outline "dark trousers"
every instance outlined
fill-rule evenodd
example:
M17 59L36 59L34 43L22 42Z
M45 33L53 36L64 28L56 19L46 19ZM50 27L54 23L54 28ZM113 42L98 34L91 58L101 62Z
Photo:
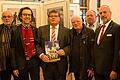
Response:
M102 75L97 73L95 73L95 80L110 80L109 77L109 76Z
M92 77L87 77L87 75L83 77L80 76L79 72L74 72L74 74L75 80L92 80Z
M1 70L0 72L0 76L1 80L11 80L11 76L13 76L14 80L16 80L15 76L13 75L13 71L11 65L11 61L10 57L6 57L6 70Z
M79 72L74 72L74 74L75 80L81 80L79 79L80 75Z
M40 78L39 74L40 76L39 72L40 68L39 70L39 65L34 63L32 60L27 61L25 62L27 63L25 68L23 70L19 70L19 78L18 76L17 80L40 80ZM31 79L29 79L30 76Z
M66 72L68 71L61 72L58 70L58 66L56 62L54 63L47 63L45 68L43 68L45 66L42 67L43 69L43 72L44 80L66 80ZM65 67L66 67L66 66L65 65Z
M1 80L11 80L11 75L7 70L3 70L0 72L1 78Z

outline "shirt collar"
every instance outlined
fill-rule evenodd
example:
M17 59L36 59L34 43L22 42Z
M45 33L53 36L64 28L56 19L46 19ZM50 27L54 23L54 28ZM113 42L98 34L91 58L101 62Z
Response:
M107 27L110 23L112 20L108 21L105 25ZM102 25L104 25L103 22Z
M55 29L58 29L59 28L59 24L55 26ZM50 25L50 29L52 29L52 25Z
M25 30L26 27L23 25L22 26ZM30 24L27 28L29 29L30 28Z

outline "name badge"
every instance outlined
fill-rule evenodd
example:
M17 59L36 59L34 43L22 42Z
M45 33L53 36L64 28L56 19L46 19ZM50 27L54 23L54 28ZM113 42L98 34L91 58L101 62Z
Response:
M107 34L107 36L112 36L112 34Z

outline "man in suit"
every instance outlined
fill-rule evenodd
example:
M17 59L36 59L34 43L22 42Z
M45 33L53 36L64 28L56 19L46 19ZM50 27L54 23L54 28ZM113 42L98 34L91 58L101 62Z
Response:
M96 23L97 18L96 13L94 10L88 10L86 13L85 22L86 20L86 26L94 30L95 31L98 26L97 21Z
M91 65L92 63L92 57L91 57L93 53L94 36L94 32L93 30L88 28L83 24L82 19L78 16L72 16L71 21L73 27L70 32L70 57L69 55L70 66L69 71L74 73L75 79L76 80L92 80L93 72L93 66Z
M97 29L95 33L96 33L95 38L94 54L94 58L95 74L95 80L110 80L115 79L117 78L117 74L118 60L120 45L120 25L119 25L112 20L111 19L111 15L112 13L109 7L110 6L104 5L99 8L99 14L102 21L102 25Z
M67 57L67 56L69 52L69 29L68 29L64 27L62 27L64 26L60 24L60 15L58 11L56 10L52 10L48 13L48 17L49 25L41 26L39 27L38 32L38 39L40 47L38 51L40 54L41 52L40 57L42 60L41 67L42 65L44 80L66 80L66 74L68 66ZM60 56L60 60L56 60L52 62L50 61L50 57L48 57L45 49L45 42L47 41L54 42L54 41L58 41L59 43L59 49L54 51L57 52L54 54L58 54ZM52 33L55 28L55 37L56 37L53 41L52 35Z
M14 28L13 28L11 41L12 55L12 66L14 70L13 71L14 75L19 78L17 79L19 80L39 80L39 70L38 61L39 57L37 56L37 52L36 48L37 44L37 28L32 26L31 23L33 19L33 14L32 10L28 7L25 7L21 8L18 16L20 21L21 21L21 24ZM29 74L30 76L31 79L29 79Z
M12 27L13 29L14 25L12 25L13 19L13 15L11 11L9 10L5 11L2 13L2 18L1 18L3 22L0 26L0 74L1 80L11 80L11 74L13 74L12 70L11 61L11 48L10 47L11 35Z

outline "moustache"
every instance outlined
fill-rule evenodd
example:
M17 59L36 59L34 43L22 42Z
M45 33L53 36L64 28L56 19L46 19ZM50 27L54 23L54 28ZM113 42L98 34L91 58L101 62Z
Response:
M102 16L101 19L106 19L106 17Z

